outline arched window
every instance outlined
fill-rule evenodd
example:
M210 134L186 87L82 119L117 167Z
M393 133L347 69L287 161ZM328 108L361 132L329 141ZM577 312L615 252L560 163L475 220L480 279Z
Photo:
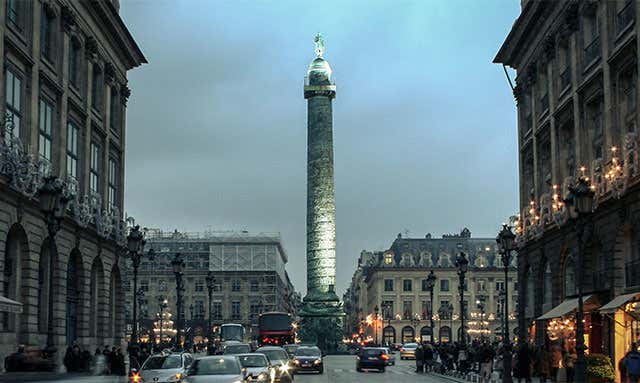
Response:
M432 341L432 328L428 326L423 326L420 330L420 335L421 341Z
M383 342L388 345L396 342L396 335L395 330L392 326L388 326L383 329Z
M66 336L67 344L72 344L78 337L79 310L80 290L79 286L81 265L81 257L78 250L74 249L70 255L67 267L67 284L66 289L67 293L66 302Z
M442 343L450 342L451 340L451 328L447 326L441 326L439 330L439 341Z
M402 330L402 342L405 343L414 342L415 340L415 330L410 326L404 326Z
M549 311L552 307L552 273L551 269L550 262L547 261L543 277L543 312Z
M5 245L3 279L3 287L2 292L4 296L12 300L24 303L24 298L27 294L27 290L23 284L22 271L21 262L27 257L28 247L27 238L23 228L18 223L12 227L7 235ZM18 334L18 341L23 342L20 322L25 321L27 316L9 312L4 312L0 314L0 329L3 331L16 331Z
M575 270L573 256L569 256L565 261L564 270L564 289L565 297L575 295L576 284L575 283Z
M102 299L102 282L104 277L102 263L99 257L96 257L91 268L90 281L90 297L89 320L89 336L96 336L101 333L98 328L100 320L99 321Z

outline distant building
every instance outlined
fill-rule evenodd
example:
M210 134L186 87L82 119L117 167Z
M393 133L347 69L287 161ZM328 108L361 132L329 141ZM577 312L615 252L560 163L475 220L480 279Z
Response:
M180 253L186 264L183 278L185 282L184 307L185 328L191 329L187 336L192 335L199 342L206 335L209 316L209 305L206 278L211 270L216 281L212 297L211 316L213 327L225 323L239 323L244 325L248 335L255 335L258 315L263 312L274 311L295 312L297 296L285 268L288 259L279 234L275 233L217 232L194 233L166 232L152 230L147 233L147 248L153 248L155 252L154 260L145 259L141 264L138 276L138 286L146 295L139 310L142 326L142 340L151 334L152 326L159 312L160 299L168 299L168 310L176 319L176 281L170 264L176 253ZM127 283L127 307L131 305L131 283Z
M432 238L430 234L422 238L403 238L400 234L388 250L377 252L362 252L350 285L344 297L347 314L345 334L352 334L364 331L365 335L382 342L407 342L416 339L432 339L445 342L459 339L460 320L459 278L455 264L455 260L460 251L464 252L469 260L469 270L466 275L467 287L464 293L467 327L471 339L484 335L492 339L501 335L505 283L508 283L510 328L514 334L517 296L516 268L511 266L506 282L500 257L497 253L495 238L471 238L471 233L465 228L460 234L444 235L440 238ZM436 276L433 307L426 281L429 271L433 269ZM485 313L483 319L476 303L481 298L485 303ZM445 314L445 310L451 304L453 308L451 315ZM375 321L375 306L379 309L379 320ZM434 317L434 329L430 327L430 317Z
M123 218L126 106L130 91L127 85L128 71L147 62L117 11L117 1L91 1L51 0L31 1L0 1L0 37L3 68L0 72L0 102L2 106L0 152L0 296L22 304L18 309L0 299L0 358L4 358L21 343L32 349L43 349L50 338L58 351L56 356L61 362L66 347L74 342L91 351L98 346L123 344L125 327L121 268L118 264L119 255L126 244ZM74 195L52 246L36 193L46 174L67 181L67 195Z

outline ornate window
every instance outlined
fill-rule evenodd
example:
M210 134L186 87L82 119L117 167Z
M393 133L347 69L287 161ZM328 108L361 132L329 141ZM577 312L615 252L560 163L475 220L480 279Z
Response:
M109 208L117 207L118 203L118 188L119 166L118 161L113 157L109 159L108 191L108 204Z
M440 282L440 291L442 292L446 292L450 291L450 281L447 279L441 279Z
M406 292L411 292L412 290L412 280L410 279L404 279L403 282L403 291Z
M410 326L404 326L402 330L402 342L405 343L414 342L415 340L415 330Z
M5 92L6 112L8 119L11 123L10 127L5 127L5 140L8 142L11 136L20 137L21 124L22 118L22 110L21 106L22 102L22 79L18 74L11 70L7 69L5 72Z
M383 329L383 342L386 344L391 344L396 342L396 337L395 330L392 326L388 326Z
M90 149L90 191L95 194L100 194L100 174L101 152L101 146L95 142L91 142Z
M394 280L392 279L385 279L384 282L384 291L394 291Z
M77 180L78 178L78 168L79 148L78 141L79 129L73 122L69 121L67 125L67 155L66 159L67 163L67 176L71 177Z

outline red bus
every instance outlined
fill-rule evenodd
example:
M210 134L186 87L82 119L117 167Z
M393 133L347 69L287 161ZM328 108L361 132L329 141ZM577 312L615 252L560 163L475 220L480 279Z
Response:
M260 346L267 345L274 345L279 346L294 343L295 337L291 314L280 312L268 312L260 315L258 321L258 325L259 335L258 342Z

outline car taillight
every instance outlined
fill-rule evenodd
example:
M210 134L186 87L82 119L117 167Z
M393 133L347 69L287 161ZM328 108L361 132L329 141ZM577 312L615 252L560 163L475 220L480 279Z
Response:
M404 352L405 351L404 348L400 348L400 352Z
M389 356L386 354L382 354L381 357L383 360L389 360Z

